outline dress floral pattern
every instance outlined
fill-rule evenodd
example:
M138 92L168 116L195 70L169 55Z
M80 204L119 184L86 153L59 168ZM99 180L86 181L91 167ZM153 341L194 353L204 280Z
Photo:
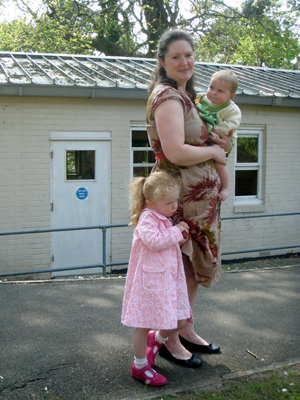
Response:
M187 222L190 228L191 238L182 248L182 252L188 256L192 264L197 282L205 287L210 287L218 281L220 277L221 266L220 233L221 222L220 217L220 202L217 197L221 187L220 179L215 167L213 159L193 166L179 166L164 158L156 161L153 170L162 169L172 169L180 172L182 178L183 186L178 209L173 219L174 224L181 220ZM163 152L155 122L154 113L157 107L164 101L171 99L179 100L183 106L185 133L185 143L197 146L206 146L208 134L205 125L199 116L196 107L186 94L167 85L157 84L149 98L147 108L146 125L150 144L154 152L159 155Z
M152 209L146 208L141 215L137 227L135 228L124 293L121 322L126 326L155 329L172 329L177 328L177 321L187 319L192 322L191 310L189 301L180 245L180 243L185 242L179 229L173 225L171 220Z

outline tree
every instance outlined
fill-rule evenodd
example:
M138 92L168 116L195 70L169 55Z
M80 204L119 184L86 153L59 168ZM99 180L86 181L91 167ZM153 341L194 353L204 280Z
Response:
M210 12L209 7L197 7L197 13L189 18L184 17L181 10L182 6L182 0L96 0L48 0L40 0L37 7L36 2L31 3L24 0L2 0L6 1L12 1L27 15L28 23L50 37L56 36L57 30L60 26L68 26L70 31L76 28L80 38L86 37L92 40L92 48L107 55L139 55L153 58L161 34L166 29L177 27L192 29L194 24L204 34L206 24L202 22L210 17L214 18L214 11ZM58 35L66 44L66 53L70 49L67 43L69 39L67 32L62 32ZM211 4L218 5L220 0L211 0ZM46 33L44 27L48 27ZM223 4L223 9L227 8Z
M89 25L84 21L78 17L78 11L73 2L67 2L61 7L57 5L62 1L55 1L50 3L48 8L40 12L33 10L23 2L19 5L20 9L24 11L24 17L12 21L8 23L0 23L0 48L4 51L46 52L67 53L84 53L82 54L92 53L92 46L91 31Z
M27 23L25 18L19 18L9 23L0 23L0 47L1 51L15 51L49 53L87 54L92 52L91 40L88 36L84 36L80 30L75 25L71 31L68 26L59 24L58 21L46 19L40 20L36 26Z
M287 11L282 10L280 0L246 0L242 5L239 18L235 17L231 10L226 10L225 14L220 16L213 21L208 32L200 38L196 45L196 52L203 61L258 66L266 66L276 68L298 68L298 56L300 52L299 39L299 29L296 27L299 14L291 12L291 8Z
M14 1L20 9L26 13L26 20L14 21L10 24L0 24L0 34L4 39L0 43L0 50L51 52L88 54L98 52L106 55L154 57L159 39L164 30L175 27L182 28L193 34L196 40L196 53L201 61L206 61L290 68L299 67L291 61L299 56L299 0L287 0L287 10L280 9L280 0L246 0L241 7L227 7L222 0L189 0L191 14L187 16L183 13L183 0L38 0L32 4L24 0L1 0L4 1ZM7 36L9 30L15 30L16 34Z

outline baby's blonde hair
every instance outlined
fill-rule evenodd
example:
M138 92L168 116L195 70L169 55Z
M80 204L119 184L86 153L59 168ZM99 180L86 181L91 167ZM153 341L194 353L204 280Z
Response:
M147 178L142 177L134 178L131 183L130 187L131 195L131 208L130 213L131 221L129 224L129 226L135 227L145 206L146 199L155 202L159 202L169 194L172 190L176 189L181 190L181 181L179 176L174 173L170 171L159 170L150 174Z
M231 71L227 70L222 70L217 72L216 72L212 75L211 80L212 81L213 80L220 79L230 84L230 88L231 94L234 94L236 91L238 87L238 79L235 73Z

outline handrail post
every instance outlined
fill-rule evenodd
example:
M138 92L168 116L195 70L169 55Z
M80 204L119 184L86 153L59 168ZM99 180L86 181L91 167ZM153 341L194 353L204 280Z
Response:
M102 242L103 246L103 277L106 277L106 233L107 229L106 227L102 227L103 238Z

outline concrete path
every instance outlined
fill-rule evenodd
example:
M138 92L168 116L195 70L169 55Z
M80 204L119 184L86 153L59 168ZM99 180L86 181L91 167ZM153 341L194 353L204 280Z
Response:
M167 361L158 356L156 369L168 378L168 383L162 388L149 387L131 377L130 372L133 359L132 340L134 329L123 327L120 322L120 317L125 277L72 280L59 280L40 282L0 282L0 399L49 399L53 400L144 399L194 388L210 388L224 380L250 373L300 363L300 329L299 306L300 261L296 259L261 265L251 263L231 268L239 273L223 273L220 282L211 289L199 288L195 316L196 331L205 339L221 346L222 352L218 355L202 355L203 366L196 370L183 368ZM257 357L250 354L247 349Z

